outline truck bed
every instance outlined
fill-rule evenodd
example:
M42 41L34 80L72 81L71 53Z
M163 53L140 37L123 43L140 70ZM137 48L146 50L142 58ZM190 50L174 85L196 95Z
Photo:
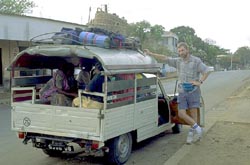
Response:
M79 138L92 139L99 138L100 134L100 110L96 109L83 109L72 107L55 106L49 105L37 104L33 104L26 102L12 103L12 130L25 132L29 132L46 134L58 136L63 136Z

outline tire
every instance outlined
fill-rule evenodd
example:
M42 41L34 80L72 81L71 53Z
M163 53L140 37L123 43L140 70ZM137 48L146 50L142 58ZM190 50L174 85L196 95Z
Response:
M47 149L43 149L43 152L49 156L52 157L61 157L63 155L62 151L53 150Z
M109 148L109 152L105 156L108 163L113 164L121 165L125 163L129 158L131 154L132 148L132 138L131 133L127 133L119 136L111 140L107 143L107 145Z
M180 133L181 129L180 124L175 124L172 128L172 130L173 134L177 134Z

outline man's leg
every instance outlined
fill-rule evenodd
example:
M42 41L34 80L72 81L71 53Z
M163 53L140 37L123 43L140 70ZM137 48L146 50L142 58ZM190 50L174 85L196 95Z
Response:
M179 118L183 119L187 124L191 126L195 124L195 122L187 113L186 109L188 109L187 96L187 94L185 93L180 93L177 99L178 101L178 114ZM193 141L193 135L194 131L191 127L188 133L186 141L187 144L191 144Z
M191 108L190 110L189 108L191 118L196 122L194 123L198 123L197 118L197 113L198 109L196 108Z
M178 116L185 121L188 125L193 126L196 122L192 117L187 114L186 110L182 109L184 110L180 109L182 110L178 110Z
M186 113L186 110L182 109L184 110L178 110L178 116L182 119L189 125L191 126L191 128L189 130L186 141L187 144L191 144L192 143L194 139L193 140L194 134L194 129L192 127L196 122Z
M195 142L201 139L202 135L202 128L198 125L196 121L197 121L197 109L190 109L191 115L191 116L188 115L186 111L187 110L178 110L178 116L186 122L191 127L188 133L187 140L186 139L187 144L192 144L190 143Z
M190 93L189 94L187 98L188 106L190 110L190 115L194 122L193 124L192 122L191 129L195 130L192 132L194 133L194 137L193 142L194 142L201 139L202 135L202 128L196 123L199 123L197 119L198 119L197 117L198 111L197 111L200 106L200 101L201 93L199 88L196 89L196 90Z
M197 131L199 134L200 135L202 130L201 129L197 123L197 108L191 108L190 110L191 114L190 117L187 113L186 109L187 109L190 107L199 107L200 102L199 97L200 99L200 92L201 91L197 90L190 93L180 93L178 97L178 116L186 122L191 127L188 134L187 139L187 143L189 144L193 142L195 140L196 142L196 139L193 139L193 135L197 134Z
M202 129L197 123L198 123L197 116L198 108L194 108L190 109L190 114L193 119L195 122L195 123L196 124L192 125L192 129L194 130L194 135L193 142L197 141L201 139L203 130Z

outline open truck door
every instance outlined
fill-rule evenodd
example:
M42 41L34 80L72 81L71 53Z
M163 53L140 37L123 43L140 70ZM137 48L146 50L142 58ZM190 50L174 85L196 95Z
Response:
M187 125L187 123L185 121L178 117L178 106L177 99L178 93L176 93L176 88L175 86L175 90L173 95L169 95L170 97L171 98L169 102L171 111L171 122L176 124L180 124ZM205 125L205 106L203 97L201 95L200 102L200 106L197 111L197 123L202 127L206 126ZM186 110L188 115L190 115L190 110ZM176 87L177 85L177 80L176 82Z

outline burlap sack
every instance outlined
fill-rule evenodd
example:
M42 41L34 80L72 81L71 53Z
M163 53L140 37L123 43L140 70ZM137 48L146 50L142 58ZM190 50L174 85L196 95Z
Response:
M83 108L94 109L103 109L103 103L98 102L93 100L89 97L82 96L81 102L82 100L82 106ZM72 105L74 107L79 107L80 105L80 101L79 97L78 97L74 99Z

